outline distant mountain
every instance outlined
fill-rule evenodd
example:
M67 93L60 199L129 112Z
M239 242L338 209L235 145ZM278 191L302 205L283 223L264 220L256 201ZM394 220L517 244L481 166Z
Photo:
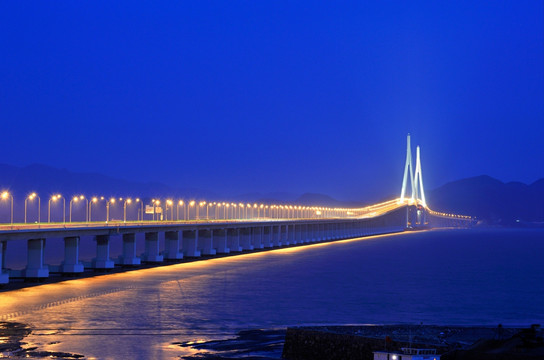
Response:
M514 224L518 221L523 222L544 222L544 178L529 185L519 182L504 183L487 175L481 175L448 183L430 192L427 202L431 209L439 211L446 211L461 214L473 215L491 224L502 224L507 225Z
M316 206L339 207L360 207L364 206L361 202L352 202L340 201L333 198L327 195L322 194L310 193L306 193L295 199L294 203L302 205L311 206Z
M214 193L200 189L179 189L157 182L141 182L124 180L97 173L81 173L71 172L65 169L60 169L38 164L22 167L0 164L0 189L7 189L19 198L24 198L28 193L36 191L43 199L47 199L49 194L61 193L67 197L78 194L84 194L88 196L127 196L152 197L171 196L182 197L205 198L218 197Z

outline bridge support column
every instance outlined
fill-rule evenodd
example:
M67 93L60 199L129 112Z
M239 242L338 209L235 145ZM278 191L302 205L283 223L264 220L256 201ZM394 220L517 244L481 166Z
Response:
M182 249L184 257L200 257L201 255L200 250L199 252L197 248L198 238L198 230L189 230L187 231L183 231L182 236Z
M64 273L80 273L84 271L84 267L82 263L79 262L79 250L80 236L74 237L64 237L65 251L64 263L62 263L61 270Z
M142 261L152 263L162 262L164 259L163 255L160 255L159 245L158 232L145 232L145 252L142 257Z
M216 250L214 249L212 245L213 241L213 232L210 230L204 229L202 230L198 230L199 234L198 240L197 245L198 243L198 249L201 253L203 255L214 255L216 254Z
M273 226L272 229L272 242L274 247L278 247L282 245L281 242L281 225L279 226Z
M180 242L181 244L183 234L182 231L165 231L165 259L170 260L176 260L183 259L183 254L180 250Z
M142 261L136 255L136 250L135 233L130 233L128 234L123 234L122 236L123 248L123 252L122 257L121 255L119 259L121 265L129 266L140 265Z
M110 259L109 254L109 247L110 235L98 235L94 237L97 244L96 258L92 260L93 268L98 269L110 269L114 268L114 261Z
M240 244L243 250L254 250L253 246L251 242L251 228L242 228L241 231L241 244Z
M7 241L1 241L0 244L0 284L5 284L9 282L9 274L5 272L4 273L5 260L7 244Z
M290 245L296 244L295 227L294 223L293 225L285 225L287 226L287 230L288 242Z
M28 249L27 256L27 266L25 270L25 278L45 278L49 276L49 270L48 266L44 262L44 251L46 239L43 238L39 239L29 239L27 245Z
M263 230L263 242L264 248L268 248L272 247L272 241L273 227L271 226L266 226L262 228Z
M253 227L251 228L251 232L252 244L254 249L260 249L264 248L264 246L262 242L262 231L261 233L262 228L260 227Z
M240 246L240 229L236 228L237 229L227 229L227 244L230 251L235 252L240 252L244 249Z
M213 237L213 246L217 254L218 253L230 253L230 249L227 246L228 239L227 230L225 229L218 229L216 230L211 230L214 232Z
M289 239L289 226L287 225L280 225L280 241L282 246L288 245L290 244Z

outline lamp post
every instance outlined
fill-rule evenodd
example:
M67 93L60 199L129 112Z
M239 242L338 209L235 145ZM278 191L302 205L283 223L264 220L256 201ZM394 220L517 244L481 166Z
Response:
M40 213L41 201L39 196L38 196L35 192L31 194L26 198L25 199L25 205L24 222L27 223L27 201L29 200L33 200L34 198L38 198L38 223L40 223Z
M110 204L114 204L116 200L115 198L110 198L106 203L106 223L110 222L109 221Z
M71 224L72 220L72 203L75 202L76 202L80 199L76 196L75 196L70 200L69 205L69 221Z
M125 199L123 207L123 211L124 215L123 220L125 224L126 222L126 214L127 204L131 204L132 200L129 198L127 199Z
M10 221L12 225L13 223L13 198L12 194L6 191L3 191L1 195L1 199L4 200L10 197L11 201L11 204L10 209L11 207L10 214Z
M92 204L98 202L98 198L97 197L93 197L89 203L88 206L88 221L91 222L92 222Z
M190 220L190 208L194 207L195 206L195 202L194 200L190 201L189 206L188 208L187 206L187 219ZM196 218L196 212L195 214L195 220Z
M171 216L171 220L174 220L173 213L173 201L169 199L166 200L165 215L165 220L168 220L168 207L170 204Z
M138 210L137 213L137 220L140 221L140 212L141 210L141 221L143 221L144 208L143 207L143 201L140 200L140 198L136 198L135 202L138 203L140 203L140 210Z
M178 204L176 208L177 220L180 220L179 212L179 208L180 206L184 206L184 201L179 199ZM183 210L184 220L185 218L185 210L184 212ZM182 209L184 210L184 208Z
M55 202L60 199L62 198L63 200L63 222L65 222L65 199L62 195L58 194L57 195L53 195L49 200L48 205L48 222L51 222L51 203L52 201Z

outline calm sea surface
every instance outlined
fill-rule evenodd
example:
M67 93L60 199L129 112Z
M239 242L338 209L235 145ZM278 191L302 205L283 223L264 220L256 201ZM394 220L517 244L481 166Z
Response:
M72 352L99 359L166 359L178 357L189 351L171 344L177 341L216 339L231 335L242 329L267 328L282 328L292 325L317 324L389 324L394 323L514 325L544 324L544 230L483 230L446 230L404 233L259 253L71 281L0 293L0 319L29 323L36 330L26 340L43 350Z

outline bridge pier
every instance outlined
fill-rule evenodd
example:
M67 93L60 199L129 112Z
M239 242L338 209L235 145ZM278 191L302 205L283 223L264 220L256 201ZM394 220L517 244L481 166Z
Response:
M251 242L251 228L242 228L241 231L241 244L242 250L254 250L253 246Z
M4 273L5 257L7 245L7 241L1 241L0 244L0 284L5 284L9 282L9 274L5 272Z
M27 266L25 270L25 278L45 278L49 276L49 270L48 266L44 262L44 251L46 239L42 238L38 239L29 239L27 243Z
M252 244L254 249L263 249L264 247L262 240L262 231L261 233L262 228L260 227L253 227L251 228L251 232Z
M277 247L281 246L281 225L279 226L272 226L271 230L272 232L272 245L273 247Z
M216 230L212 230L212 232L216 232L212 235L213 237L213 248L215 249L216 253L230 253L230 250L227 245L228 239L227 229L218 229Z
M272 240L273 227L271 226L266 226L262 228L263 234L263 244L264 248L268 248L272 247L272 243L271 238Z
M141 260L136 255L136 249L135 234L133 233L122 234L123 249L123 253L119 259L121 265L128 266L133 266L141 264ZM147 243L146 246L147 249Z
M162 262L164 259L163 255L160 255L158 235L158 232L145 232L145 252L142 257L143 261L153 263Z
M188 231L183 231L182 236L182 249L184 257L200 257L201 255L200 250L199 252L197 248L198 240L198 230L186 230Z
M180 244L182 240L183 235L182 231L165 231L165 247L164 258L167 260L176 260L183 259L183 254L180 250Z
M202 255L214 255L216 254L216 250L214 249L212 245L213 241L213 231L212 231L208 229L204 229L199 231L197 246L198 249Z
M98 269L110 269L114 268L114 261L110 259L109 254L109 247L110 235L96 235L95 240L97 244L96 258L92 260L93 268Z
M240 252L244 249L240 246L240 229L236 228L237 229L227 229L227 240L228 248L233 252Z
M289 226L287 225L280 225L280 242L282 246L287 246L290 244L289 239L289 234L288 229L289 231Z
M65 253L64 262L62 263L61 270L64 273L80 273L84 271L84 267L82 263L79 262L79 247L80 239L79 235L74 237L64 237L65 249Z

